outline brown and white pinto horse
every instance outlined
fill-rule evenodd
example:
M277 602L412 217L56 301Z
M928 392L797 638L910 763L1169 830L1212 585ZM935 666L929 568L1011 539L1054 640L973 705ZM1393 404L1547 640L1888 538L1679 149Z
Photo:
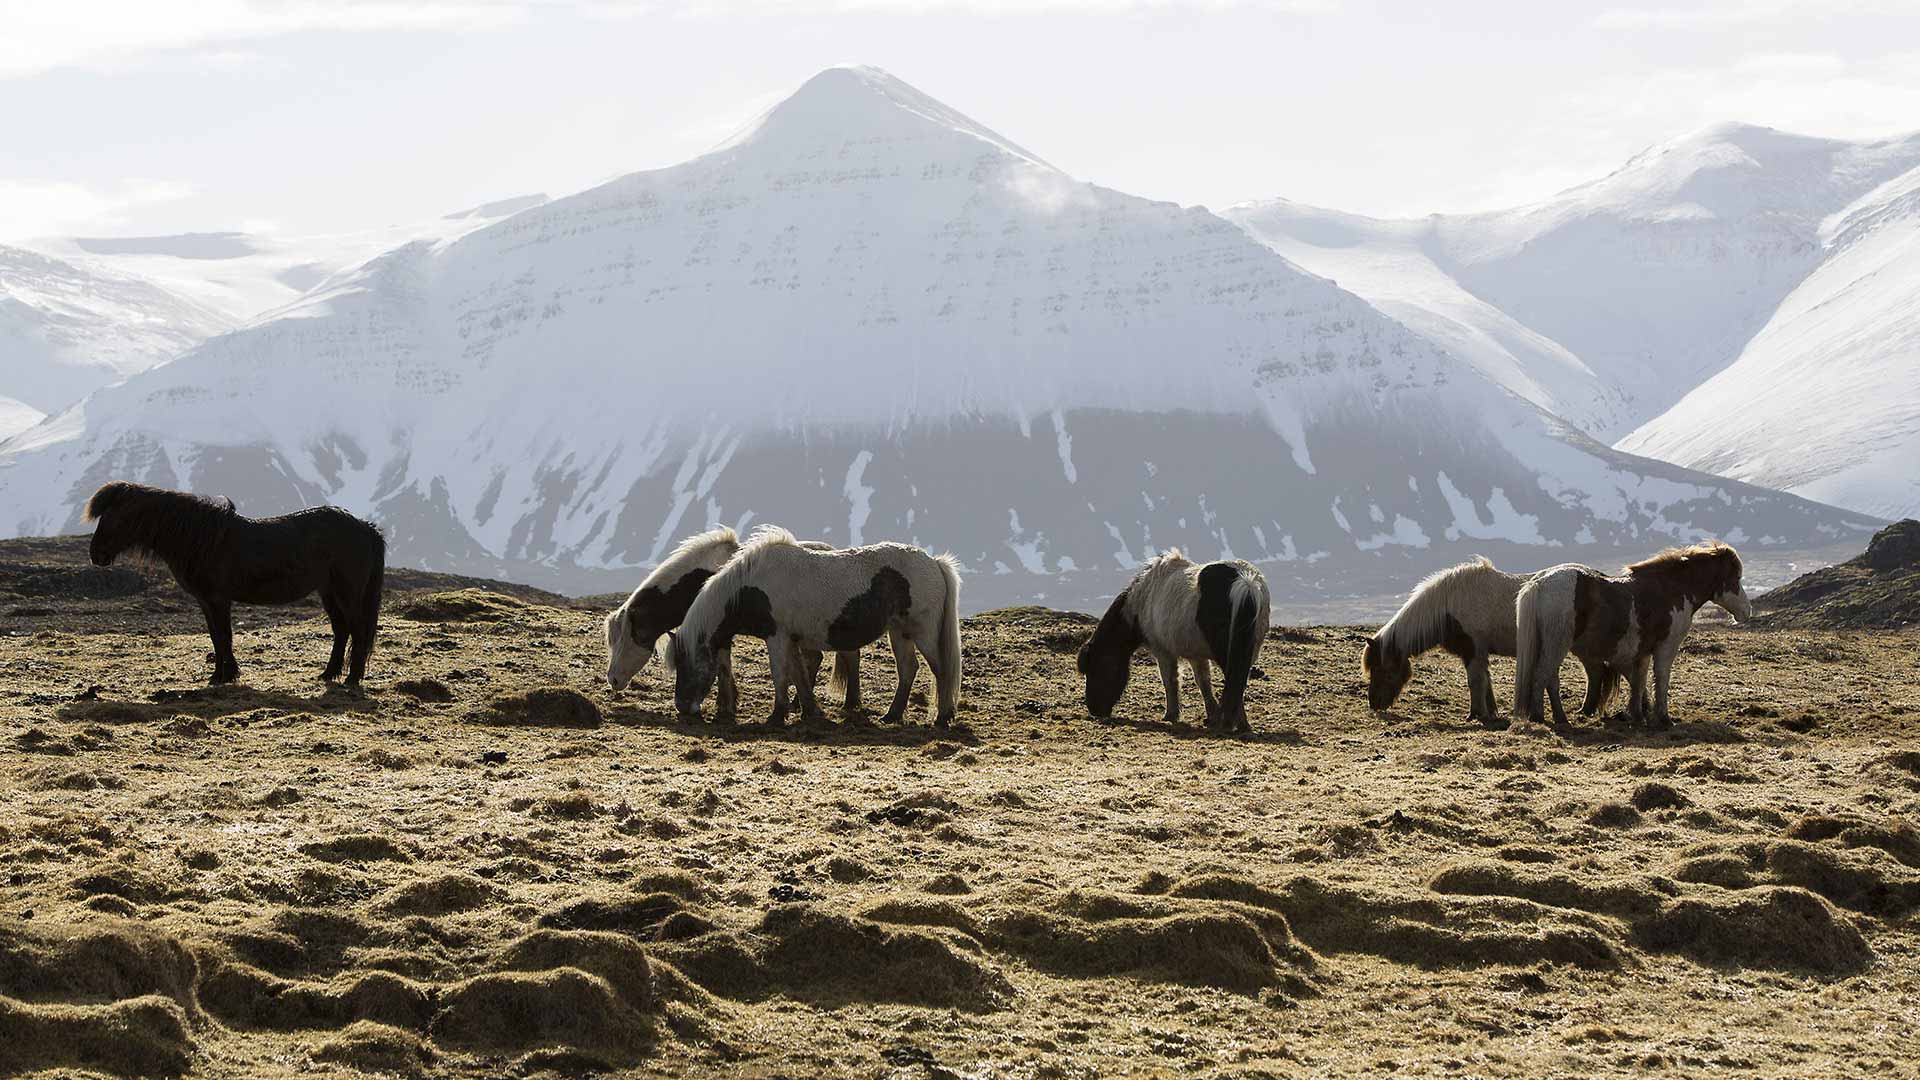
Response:
M1368 640L1361 663L1368 680L1370 708L1379 713L1391 709L1414 674L1413 659L1434 649L1443 649L1459 659L1466 671L1470 695L1469 717L1488 727L1504 727L1494 695L1490 669L1490 658L1515 656L1516 599L1529 576L1504 572L1483 556L1437 572L1420 582L1398 612ZM1610 701L1619 678L1602 660L1581 656L1589 684L1582 713L1593 716Z
M1517 625L1516 710L1536 721L1542 720L1541 693L1546 692L1556 727L1566 723L1559 692L1559 666L1568 653L1603 657L1612 668L1628 673L1630 687L1629 716L1656 726L1669 726L1668 696L1672 664L1699 608L1714 602L1742 622L1751 616L1752 606L1742 586L1742 563L1736 550L1724 543L1710 542L1666 551L1629 567L1623 576L1611 577L1585 566L1571 564L1540 572L1523 587L1516 601ZM1654 678L1653 699L1648 701L1647 674L1651 667Z

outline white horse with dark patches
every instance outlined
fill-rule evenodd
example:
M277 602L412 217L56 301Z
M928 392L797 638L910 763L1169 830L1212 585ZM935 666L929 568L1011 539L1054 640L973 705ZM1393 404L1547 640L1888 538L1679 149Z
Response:
M1742 561L1733 547L1715 542L1668 550L1628 567L1625 575L1613 578L1589 567L1569 564L1543 571L1529 580L1517 597L1516 709L1537 722L1542 719L1541 694L1546 693L1556 727L1567 722L1560 700L1559 667L1567 653L1603 658L1612 669L1627 672L1630 686L1629 717L1659 727L1670 726L1669 689L1672 665L1698 610L1711 601L1742 622L1751 617L1753 607L1742 586ZM1654 676L1653 697L1648 696L1649 668Z
M645 579L626 602L609 615L604 623L608 650L608 683L613 690L623 690L652 658L661 639L681 624L704 583L739 552L741 545L734 529L721 527L684 539ZM837 652L831 685L843 694L847 711L859 709L858 650ZM716 657L718 684L717 712L724 717L735 713L738 695L729 651ZM816 652L807 655L809 681L816 675L822 656ZM820 542L805 542L802 546L824 551L832 547Z
M1144 645L1157 659L1166 694L1165 722L1178 723L1180 713L1178 661L1186 659L1201 690L1209 727L1231 732L1249 730L1244 701L1246 684L1269 627L1270 595L1263 575L1251 564L1237 560L1198 565L1172 549L1148 563L1116 597L1077 657L1077 667L1086 679L1086 705L1093 717L1108 717L1129 682L1132 653ZM1214 698L1208 660L1221 665L1224 683L1220 700Z
M1490 659L1494 656L1512 657L1516 651L1515 601L1529 576L1505 573L1483 556L1434 573L1419 583L1403 606L1368 642L1363 655L1363 672L1368 676L1370 708L1380 712L1391 708L1413 676L1412 659L1438 647L1459 658L1466 670L1470 694L1470 717L1489 727L1501 726L1492 686ZM1582 711L1591 716L1611 697L1618 678L1602 663L1584 660L1588 678L1588 695Z
M802 677L805 651L854 651L887 635L893 648L898 676L897 691L883 721L898 724L904 717L920 654L925 656L936 682L936 725L946 728L955 716L960 691L961 647L958 608L959 575L952 556L935 556L912 546L888 543L838 550L817 550L801 545L784 529L763 527L702 587L671 640L669 663L675 674L677 707L683 716L696 716L714 682L718 661L741 633L766 640L777 696L769 724L784 723L787 711L785 686L796 682L803 716L821 717L810 681Z

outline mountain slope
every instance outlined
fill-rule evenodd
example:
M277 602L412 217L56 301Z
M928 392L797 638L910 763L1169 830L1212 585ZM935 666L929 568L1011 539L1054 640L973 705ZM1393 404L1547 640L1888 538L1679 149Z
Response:
M1250 204L1228 210L1229 216L1309 270L1334 277L1488 372L1518 369L1501 381L1609 442L1650 420L1732 361L1788 295L1825 257L1821 228L1827 218L1873 189L1920 164L1920 135L1863 144L1803 136L1727 123L1649 149L1609 176L1535 205L1507 211L1385 222L1282 204ZM1581 367L1598 383L1582 386Z
M0 443L46 418L45 414L31 406L12 398L0 396Z
M1621 447L1885 517L1912 516L1920 509L1920 307L1920 167L1870 193L1829 221L1822 236L1827 258L1787 298L1733 364L1689 393L1683 400L1621 441Z
M1310 207L1279 199L1233 206L1222 212L1274 251L1356 293L1437 346L1475 366L1483 376L1586 431L1608 431L1629 406L1624 392L1610 385L1570 351L1466 290L1436 263L1432 250L1433 227L1431 221L1390 221Z
M1753 542L1807 546L1871 528L1866 518L1607 450L1328 281L1306 274L1217 216L1079 183L1018 146L874 68L824 71L733 143L680 166L632 175L443 242L410 242L331 280L285 310L95 397L0 449L0 481L21 533L70 530L91 487L119 475L225 493L255 514L327 499L380 517L400 561L581 588L617 588L690 529L769 520L847 544L893 537L954 550L969 567L968 606L1035 597L1084 604L1143 558L1170 545L1270 561L1291 580L1334 589L1344 567L1421 566L1481 547L1535 564L1589 547L1612 553L1710 533Z
M416 240L447 240L547 200L542 194L498 201L431 220L330 235L287 237L232 232L143 237L88 238L78 237L40 239L25 246L75 265L146 280L213 310L236 326L291 303L330 277L404 243Z
M25 249L0 245L0 359L0 393L47 413L67 407L93 389L165 361L211 335L228 328L232 323L216 312L143 279L100 268L86 267Z

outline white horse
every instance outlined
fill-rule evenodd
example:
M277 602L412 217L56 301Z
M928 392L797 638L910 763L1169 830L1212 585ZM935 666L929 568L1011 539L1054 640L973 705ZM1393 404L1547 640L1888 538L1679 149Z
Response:
M1077 668L1086 678L1086 705L1093 717L1108 717L1129 682L1132 653L1144 645L1158 661L1166 696L1165 722L1178 723L1180 712L1178 661L1186 659L1202 692L1209 727L1230 731L1250 731L1244 703L1245 686L1269 625L1270 598L1264 577L1252 564L1237 560L1196 565L1176 549L1168 551L1145 565L1115 599L1078 655ZM1216 702L1207 663L1211 660L1223 669L1222 697Z
M1466 670L1470 694L1470 717L1488 726L1500 726L1490 671L1491 656L1511 657L1516 653L1515 602L1528 576L1502 572L1483 556L1437 572L1421 581L1397 613L1370 638L1363 655L1363 671L1369 679L1369 704L1376 712L1390 709L1413 676L1413 658L1439 647L1459 658ZM1617 686L1617 678L1603 663L1584 660L1589 688L1583 710L1589 716L1603 708Z
M604 622L608 653L607 683L615 691L624 689L655 654L663 637L680 625L703 584L739 552L741 545L733 528L720 527L687 538L662 560L623 605L613 611ZM860 708L858 670L859 656L857 649L836 653L831 686L842 694L848 712ZM734 714L738 695L729 651L717 658L718 684L717 712L724 717ZM822 656L817 652L808 654L808 680L814 679ZM802 545L819 550L831 550L830 545L811 540Z
M1604 659L1611 668L1627 672L1630 686L1629 716L1661 728L1671 724L1668 699L1672 664L1699 608L1710 602L1718 604L1740 622L1752 617L1752 605L1743 588L1741 559L1733 547L1712 542L1668 550L1628 567L1624 576L1611 578L1587 566L1569 564L1543 571L1528 581L1517 598L1516 709L1537 722L1542 719L1541 694L1544 689L1557 727L1567 723L1560 701L1559 667L1568 652ZM1650 667L1654 676L1654 693L1649 712L1647 677Z
M952 556L935 556L915 547L890 543L823 551L802 546L784 529L763 527L703 586L671 640L668 661L676 677L676 704L682 716L696 716L714 681L717 661L738 634L765 638L777 694L769 724L784 723L787 710L785 686L795 682L804 716L821 716L809 681L798 678L804 650L854 651L886 635L893 648L898 676L896 693L883 721L895 724L903 720L918 663L915 650L925 657L936 681L936 725L946 728L955 716L960 692L961 648L958 608L959 575Z

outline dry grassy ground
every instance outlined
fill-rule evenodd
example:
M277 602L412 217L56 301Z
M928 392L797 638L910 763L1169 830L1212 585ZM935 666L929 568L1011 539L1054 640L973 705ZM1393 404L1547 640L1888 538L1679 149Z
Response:
M1465 722L1465 682L1453 662L1430 657L1395 714L1368 714L1353 629L1275 630L1249 694L1254 736L1230 740L1161 725L1158 679L1143 663L1113 724L1084 717L1072 656L1089 620L1026 608L967 622L965 700L959 726L791 728L677 724L657 666L624 695L606 691L597 612L463 594L393 602L364 697L322 687L326 626L310 608L250 615L238 638L244 685L205 689L207 640L169 596L15 604L0 628L0 1072L304 1076L582 1073L884 1076L1881 1076L1911 1070L1920 1045L1920 834L1920 701L1913 634L1701 629L1677 667L1674 730L1486 731ZM741 647L745 716L769 708L762 651ZM891 662L869 652L867 699L884 707Z

